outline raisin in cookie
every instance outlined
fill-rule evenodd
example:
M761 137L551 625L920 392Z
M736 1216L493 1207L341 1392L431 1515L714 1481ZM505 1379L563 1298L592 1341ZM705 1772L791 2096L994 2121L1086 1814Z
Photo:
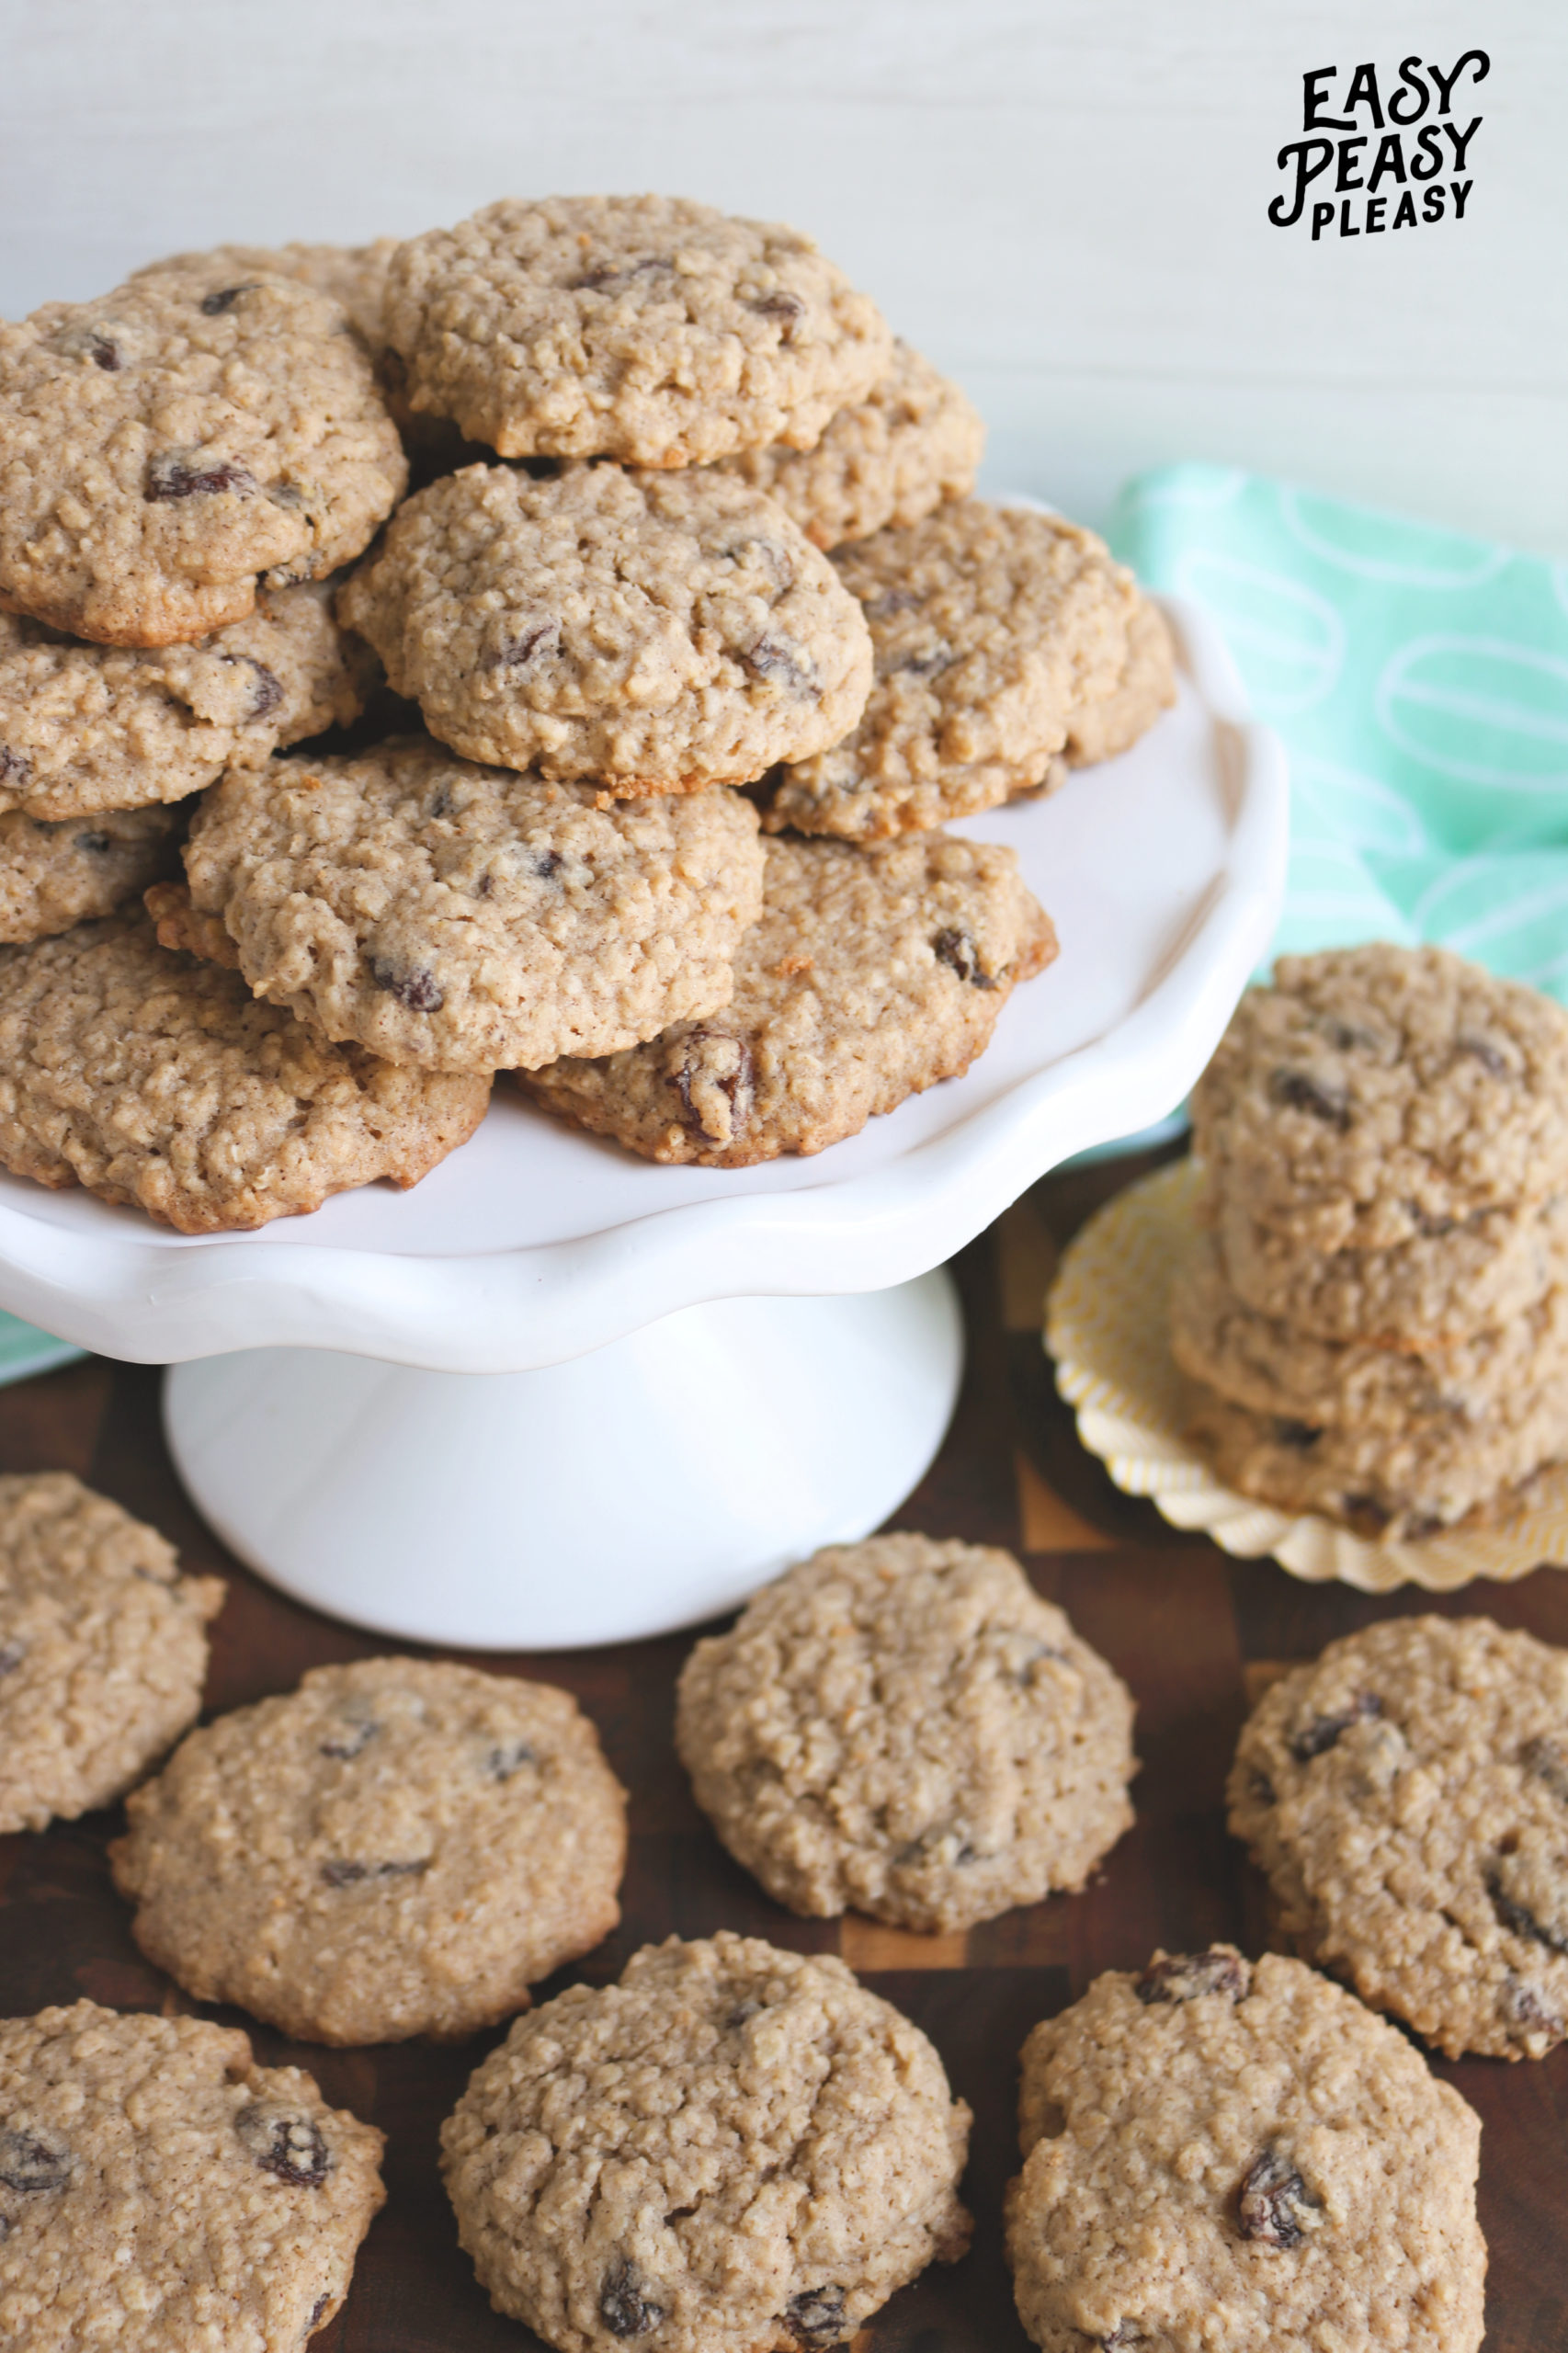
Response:
M142 912L80 926L54 938L0 950L0 1165L54 1188L80 1185L110 1203L131 1204L185 1233L244 1229L317 1208L330 1194L383 1177L411 1187L475 1130L488 1103L489 1075L401 1070L354 1046L331 1046L280 1008L255 1001L240 974L162 948Z
M664 793L758 779L775 761L824 749L855 725L871 686L871 648L864 617L829 563L773 501L722 474L632 475L612 467L578 468L544 482L505 467L468 467L416 494L397 515L378 554L342 590L340 615L381 654L394 690L417 701L430 733L466 756L561 779L588 779L615 794Z
M1171 1293L1171 1350L1182 1370L1234 1404L1308 1426L1398 1434L1432 1425L1484 1427L1512 1396L1558 1384L1568 1393L1568 1280L1507 1324L1449 1342L1394 1347L1379 1341L1335 1343L1315 1340L1286 1322L1249 1308L1228 1285L1213 1238L1201 1234L1176 1276Z
M1361 1340L1391 1347L1441 1346L1537 1311L1551 1292L1568 1282L1568 1195L1558 1194L1539 1204L1474 1211L1463 1220L1437 1219L1403 1242L1383 1249L1317 1250L1257 1222L1244 1204L1226 1196L1205 1204L1226 1279L1238 1296L1261 1314L1280 1318L1303 1336L1333 1342Z
M465 762L425 739L394 739L360 756L278 761L260 774L232 772L200 806L185 855L195 914L222 916L251 988L335 1039L351 1039L392 1062L461 1072L547 1063L566 1051L610 1052L656 1034L673 1019L708 1017L727 1002L733 988L733 960L761 904L763 857L754 810L740 795L722 791L612 802L588 786L558 784Z
M867 537L887 526L915 524L945 502L971 494L985 442L983 422L962 392L902 339L896 339L892 368L863 400L836 413L814 448L801 451L780 446L754 450L720 461L723 469L778 501L814 545L826 551Z
M733 999L716 1015L678 1024L648 1044L599 1061L566 1059L528 1074L527 1087L547 1108L657 1161L741 1167L787 1153L815 1154L937 1081L961 1073L985 1047L1012 986L1043 969L1057 950L1051 923L1020 880L1011 850L929 834L862 851L842 843L778 839L767 842L762 918L740 943Z
M699 1802L727 1847L780 1902L809 1916L856 1909L915 1930L957 1930L1059 1889L1076 1891L1131 1822L1131 1699L1112 1669L1074 1633L1064 1613L1036 1595L1015 1559L996 1550L899 1533L821 1552L756 1596L730 1633L699 1643L680 1676L676 1742Z
M369 348L378 354L384 343L383 313L387 271L400 241L389 235L358 246L296 242L275 248L231 243L206 249L178 253L146 265L131 274L131 284L149 277L195 273L212 284L228 287L256 277L280 277L301 283L341 305Z
M339 2044L462 2035L526 2006L529 1985L602 1940L619 1920L617 1893L625 1859L624 1801L591 1724L563 1690L446 1664L392 1657L311 1670L296 1691L229 1714L187 1737L159 1778L131 1795L126 1836L110 1850L117 1885L138 1907L133 1930L143 1950L199 2000L233 2002L297 2037Z
M17 944L58 934L80 922L107 915L178 869L181 814L173 809L156 807L103 812L93 817L46 822L15 812L0 816L0 944Z
M1486 1620L1390 1619L1341 1640L1273 1685L1244 1729L1229 1784L1230 1824L1271 1880L1282 1934L1295 1949L1349 1978L1366 2002L1395 2013L1453 2059L1467 2052L1510 2058L1540 2057L1568 2032L1568 1653Z
M408 472L401 443L374 382L373 363L337 304L292 279L263 277L235 285L212 273L144 277L88 305L49 304L18 324L0 324L0 606L105 643L152 647L200 637L252 612L257 587L321 577L358 553L404 491Z
M199 642L156 649L108 648L77 642L39 622L0 614L0 808L54 821L179 800L213 783L228 766L260 767L276 749L357 717L377 668L368 650L340 631L333 617L330 587L324 585L293 586L259 597L255 613Z
M456 420L466 436L507 456L611 457L636 466L682 467L778 442L810 449L839 409L865 398L889 367L892 339L879 312L807 238L786 227L738 219L677 198L647 196L501 200L453 229L433 231L403 246L389 268L385 318L388 339L405 362L411 409Z
M462 2241L496 2310L523 2320L560 2353L608 2353L628 2339L650 2338L665 2353L791 2353L839 2344L934 2258L953 2261L966 2247L970 2221L956 2195L971 2123L926 2037L888 2003L862 1988L842 1961L783 1951L722 1932L710 1940L643 1948L610 1987L574 1986L514 2025L507 2041L482 2063L442 2131L443 2167Z
M0 2022L0 2336L19 2353L73 2353L88 2345L113 2345L119 2353L254 2353L301 2347L344 2303L359 2244L384 2198L379 2168L384 2136L347 2112L327 2107L312 2077L297 2068L258 2068L245 2033L190 2018L121 2015L86 2001Z
M1035 2028L1023 2049L1019 2132L1026 2164L1007 2193L1007 2248L1021 2321L1044 2353L1222 2346L1228 2353L1324 2353L1326 2347L1400 2347L1402 2353L1476 2353L1482 2342L1485 2248L1475 2212L1481 2120L1394 2029L1300 1961L1268 1955L1253 1966L1229 1946L1155 1959L1142 1973L1106 1972L1072 2008Z
M157 1532L64 1472L0 1477L0 1832L41 1828L50 1818L71 1819L118 1798L190 1724L199 1710L208 1658L207 1624L222 1607L226 1587L218 1578L181 1576L173 1549Z
M1568 1458L1568 1381L1560 1371L1551 1380L1507 1392L1478 1421L1434 1414L1385 1427L1313 1423L1255 1411L1194 1381L1187 1430L1227 1487L1289 1513L1321 1513L1369 1538L1412 1541L1460 1524L1495 1525L1516 1514L1528 1501L1528 1483L1542 1468Z
M1085 704L1113 693L1127 666L1129 628L1138 602L1135 584L1092 533L1041 514L963 498L910 527L892 527L837 552L836 571L866 611L875 655L875 683L858 728L831 748L789 765L773 783L765 824L867 840L925 828L994 806L1046 779Z
M1568 1009L1519 983L1498 978L1445 949L1379 944L1278 960L1273 985L1248 991L1192 1097L1194 1141L1216 1199L1240 1200L1253 1219L1319 1252L1397 1246L1479 1211L1540 1201L1561 1189L1568 1152Z

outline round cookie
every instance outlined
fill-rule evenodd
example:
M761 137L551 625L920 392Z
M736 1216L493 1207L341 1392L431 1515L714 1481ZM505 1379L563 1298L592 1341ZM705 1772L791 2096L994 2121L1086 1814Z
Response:
M722 469L777 500L815 546L825 551L867 537L887 526L915 524L944 502L971 494L983 449L984 424L961 390L900 338L894 340L892 367L864 399L837 412L814 447L801 451L780 446L753 450L719 461Z
M1051 924L1022 882L1011 850L928 834L860 851L844 843L777 839L767 843L763 914L735 954L733 996L718 1014L676 1025L648 1044L597 1061L569 1058L528 1074L527 1089L547 1108L656 1161L743 1167L789 1153L815 1154L941 1079L960 1074L985 1047L1013 985L1043 969L1057 950Z
M1171 1292L1171 1350L1182 1370L1237 1404L1316 1428L1347 1428L1396 1435L1436 1422L1483 1427L1513 1396L1556 1384L1568 1395L1568 1279L1509 1323L1452 1342L1395 1348L1378 1342L1325 1343L1248 1307L1228 1285L1213 1237L1200 1234L1176 1275Z
M201 250L179 253L145 265L131 274L130 284L149 277L197 274L204 279L224 287L256 277L280 277L299 282L340 304L372 353L380 353L384 341L383 312L387 270L400 241L388 235L358 246L297 242L271 247L230 243Z
M143 913L81 926L55 938L0 950L0 1165L54 1188L79 1184L110 1203L131 1204L185 1233L244 1229L316 1208L332 1193L385 1177L405 1188L416 1182L476 1129L488 1101L489 1076L401 1070L354 1047L331 1046L279 1008L255 1001L239 974L163 949Z
M95 817L46 822L15 812L0 816L0 944L17 944L60 933L81 922L106 915L178 869L179 813L159 806L103 813Z
M779 442L802 449L815 444L837 410L866 398L890 365L892 339L879 312L807 238L787 227L736 219L685 199L649 195L499 201L451 230L432 231L400 248L388 271L386 336L405 362L412 410L453 418L468 437L506 456L611 457L635 466L681 467Z
M406 487L407 460L374 381L373 362L336 304L294 280L267 276L238 285L178 272L139 279L88 305L50 303L20 324L0 324L0 605L103 643L155 646L200 637L251 612L258 587L321 577L359 553Z
M250 987L336 1039L352 1039L394 1063L470 1072L548 1062L567 1051L608 1052L654 1035L672 1019L706 1017L726 1003L733 987L733 959L761 903L763 856L751 804L726 791L614 802L587 785L564 785L464 762L425 739L393 739L359 756L278 761L259 775L232 772L200 806L185 855L195 913L222 917Z
M0 1477L0 1832L42 1828L51 1818L71 1819L116 1799L192 1723L200 1707L208 1657L206 1625L222 1608L227 1588L220 1579L180 1575L175 1552L157 1532L64 1472Z
M1367 1537L1412 1541L1465 1521L1479 1526L1496 1524L1522 1507L1528 1482L1545 1465L1568 1457L1568 1381L1560 1373L1552 1380L1508 1393L1478 1423L1437 1415L1386 1427L1322 1426L1251 1410L1194 1382L1187 1430L1227 1487L1290 1513L1322 1513Z
M1007 2249L1022 2325L1045 2353L1223 2346L1227 2353L1323 2353L1325 2347L1399 2347L1402 2353L1476 2353L1482 2342L1486 2251L1475 2213L1481 2120L1392 2027L1299 1961L1267 1955L1254 1966L1224 1945L1187 1956L1157 1955L1143 1973L1106 1972L1071 2009L1037 2026L1023 2047L1019 2134L1026 2164L1007 2193Z
M1542 2056L1568 2033L1568 1652L1482 1619L1399 1618L1340 1640L1271 1687L1244 1728L1229 1783L1230 1825L1270 1879L1283 1935L1297 1949L1349 1978L1366 2002L1397 2014L1452 2059L1468 2052L1514 2059Z
M589 779L615 794L664 793L756 780L778 759L800 757L831 745L856 724L871 685L871 652L865 619L832 567L771 500L721 473L635 476L610 467L579 468L540 482L519 471L477 465L429 485L400 509L379 552L341 591L340 616L381 654L394 690L417 701L431 733L463 755L560 779Z
M85 2345L113 2345L117 2353L170 2353L175 2347L222 2353L302 2347L343 2305L358 2245L385 2196L380 2175L382 2133L325 2103L312 2077L299 2069L257 2067L245 2033L187 2017L121 2015L83 2001L0 2025L0 2338L26 2353L74 2353Z
M1062 757L1069 769L1097 764L1130 748L1176 699L1175 654L1167 624L1158 607L1140 592L1127 623L1127 657L1119 677L1108 692L1092 694L1070 714Z
M199 642L158 649L108 648L74 642L40 623L0 613L0 807L51 821L179 800L212 784L228 766L261 767L278 747L349 722L360 712L376 666L367 649L340 632L333 617L330 586L303 585L260 596L255 612Z
M909 527L892 527L836 553L835 568L866 611L875 656L875 681L858 727L829 749L792 763L773 781L764 825L869 840L932 826L992 807L1046 780L1075 716L1094 699L1111 695L1124 673L1137 587L1095 535L1053 517L962 498Z
M619 2343L648 2337L665 2353L792 2353L837 2346L934 2258L952 2261L965 2251L971 2222L956 2195L971 2120L965 2103L952 2101L939 2057L923 2033L835 1959L804 1956L722 1932L710 1940L643 1948L613 1986L575 1986L514 2024L508 2040L483 2061L442 2131L443 2169L463 2243L496 2310L524 2321L561 2353L611 2353Z
M756 1595L731 1632L699 1643L680 1676L675 1738L697 1797L727 1847L779 1902L806 1915L834 1915L850 1907L914 1930L958 1930L1060 1889L1077 1891L1131 1821L1131 1699L1119 1678L1003 1551L900 1533L821 1552Z
M188 1735L159 1778L131 1794L127 1834L110 1851L117 1886L138 1908L133 1929L141 1948L199 2000L233 2002L296 2037L342 2045L464 2035L527 2005L529 1985L601 1941L616 1925L626 1845L623 1794L606 1763L594 1727L565 1691L447 1664L396 1657L312 1669L296 1691L231 1713Z
M1256 1222L1243 1204L1227 1198L1205 1202L1226 1277L1237 1295L1262 1314L1279 1318L1302 1335L1332 1342L1361 1340L1391 1347L1438 1345L1502 1324L1539 1308L1549 1293L1568 1280L1568 1196L1557 1195L1541 1203L1472 1211L1464 1221L1434 1221L1433 1229L1384 1250L1317 1251Z
M1278 960L1273 985L1247 991L1191 1100L1194 1142L1216 1195L1239 1201L1253 1219L1301 1245L1323 1252L1397 1246L1479 1211L1539 1201L1560 1190L1568 1153L1568 1009L1521 983L1498 978L1443 949L1377 944Z

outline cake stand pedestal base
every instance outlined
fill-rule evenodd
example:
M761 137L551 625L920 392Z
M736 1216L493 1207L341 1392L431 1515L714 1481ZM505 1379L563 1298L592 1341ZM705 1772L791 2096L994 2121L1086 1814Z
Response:
M770 1577L825 1542L857 1540L875 1529L915 1486L938 1449L956 1400L962 1362L962 1322L950 1279L939 1270L888 1290L823 1298L734 1299L685 1310L584 1357L524 1373L446 1374L309 1348L256 1349L177 1365L167 1375L165 1415L171 1451L196 1506L236 1555L270 1582L327 1615L404 1639L476 1649L538 1650L627 1641L675 1630L733 1608Z

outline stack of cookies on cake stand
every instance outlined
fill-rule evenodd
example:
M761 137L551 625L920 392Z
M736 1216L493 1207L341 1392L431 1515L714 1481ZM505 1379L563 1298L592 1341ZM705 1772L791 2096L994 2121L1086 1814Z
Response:
M221 248L153 264L97 303L50 305L0 336L0 1163L51 1186L80 1184L188 1233L256 1226L381 1176L408 1186L473 1132L500 1071L552 1110L655 1160L732 1166L825 1147L973 1061L1013 987L1051 961L1055 934L1006 851L941 829L1128 746L1173 697L1171 649L1162 619L1090 532L971 496L983 432L971 406L802 236L670 198L503 201L454 230L366 247Z

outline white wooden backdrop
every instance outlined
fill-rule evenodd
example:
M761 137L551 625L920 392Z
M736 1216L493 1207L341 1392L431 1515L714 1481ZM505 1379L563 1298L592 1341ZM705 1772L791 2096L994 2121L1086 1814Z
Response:
M0 313L15 317L51 295L90 297L160 251L217 240L358 239L452 221L500 193L661 188L808 227L882 302L899 327L966 381L994 424L991 473L1096 520L1130 470L1177 455L1224 458L1568 554L1568 0L0 0ZM1317 244L1267 223L1278 147L1299 133L1302 72L1417 53L1445 64L1476 44L1490 51L1468 218L1411 233Z

